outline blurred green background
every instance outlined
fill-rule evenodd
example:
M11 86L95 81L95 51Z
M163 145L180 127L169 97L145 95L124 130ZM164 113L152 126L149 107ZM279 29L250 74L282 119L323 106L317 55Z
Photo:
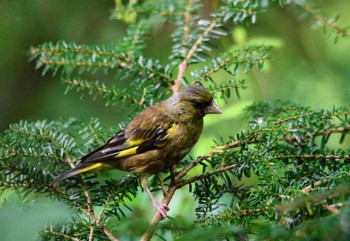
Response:
M82 44L102 44L111 46L125 34L126 27L124 23L109 19L114 5L112 0L92 0L88 1L70 0L18 0L10 1L0 0L0 131L5 130L9 124L23 119L31 121L46 119L53 120L63 117L74 117L87 121L97 116L105 127L117 127L118 122L126 119L129 112L116 106L105 106L101 100L88 96L81 99L82 94L71 91L64 95L65 87L58 76L46 75L42 77L41 70L35 70L35 61L29 62L29 51L31 46L36 46L46 42L56 42L60 40ZM271 59L266 63L263 72L255 69L246 76L241 75L236 78L247 78L248 89L240 91L241 98L233 97L232 103L218 102L225 114L206 117L206 127L200 140L192 154L200 154L210 149L212 140L231 135L247 127L247 121L244 117L243 108L254 101L265 100L290 100L309 106L324 108L343 105L350 108L350 86L349 82L350 70L350 42L348 38L340 38L338 43L334 44L334 37L323 33L322 29L313 29L311 21L300 21L297 16L284 7L274 6L258 16L256 24L247 27L236 26L231 35L218 41L218 50L226 49L234 45L254 42L259 43L269 43L275 46ZM171 49L171 28L159 25L149 37L150 43L146 49L145 55L166 62ZM350 20L348 12L350 1L346 0L323 1L311 1L331 16L340 15L339 24L343 26L350 26ZM219 5L218 1L205 0L202 13L205 18L213 7ZM194 216L193 200L187 201L177 193L174 203L188 203L189 215ZM135 212L143 208L139 201L129 204ZM172 205L171 212L179 215L178 209L185 207ZM140 193L138 200L147 200L146 193ZM219 74L216 78L226 78ZM0 215L9 216L1 211Z
M36 46L49 41L55 42L62 40L84 44L100 44L111 45L125 34L126 24L109 18L115 2L93 0L89 1L47 0L20 0L8 1L0 0L0 70L0 131L6 129L10 123L23 119L28 120L48 119L54 120L62 116L75 117L88 120L92 117L99 117L105 126L113 126L117 122L125 118L117 107L104 107L100 100L94 101L89 97L81 99L81 93L70 92L64 95L65 87L59 76L41 75L41 70L36 70L34 61L29 62L29 50L31 46ZM334 36L329 37L320 29L312 29L310 21L300 21L286 8L276 6L257 16L257 23L246 28L235 28L232 37L221 40L219 48L227 48L236 43L255 42L275 43L277 47L263 72L256 70L247 76L241 76L248 80L248 89L241 92L241 99L235 99L236 111L230 110L232 114L215 117L215 121L232 119L234 115L239 113L243 106L256 100L292 100L303 104L317 107L328 108L334 105L350 105L350 88L348 77L350 73L350 41L346 38L340 40L334 45ZM159 27L152 33L145 55L165 62L172 44L168 27ZM339 25L350 25L347 9L350 7L350 2L345 0L313 1L315 5L319 6L330 16L340 15ZM217 6L219 2L205 0L204 5L203 16L207 15L213 6ZM237 118L235 130L242 129Z

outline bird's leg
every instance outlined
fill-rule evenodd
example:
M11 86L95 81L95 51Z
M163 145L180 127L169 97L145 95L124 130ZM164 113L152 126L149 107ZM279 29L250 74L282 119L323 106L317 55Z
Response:
M171 181L174 181L175 179L176 174L177 176L176 168L176 164L175 164L171 166L170 171L171 177Z
M159 182L164 195L168 194L167 193L166 186L165 187L164 183L159 176L160 175L156 175L157 178Z
M147 175L143 175L142 177L141 175L141 185L142 187L146 192L150 198L152 202L152 203L159 214L164 218L167 216L167 212L169 209L167 205L162 203L158 203L152 194L148 187L148 177Z

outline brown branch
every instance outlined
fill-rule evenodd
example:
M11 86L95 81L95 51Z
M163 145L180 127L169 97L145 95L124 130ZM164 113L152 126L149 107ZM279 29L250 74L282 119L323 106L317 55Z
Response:
M89 192L88 191L86 186L81 177L80 176L81 186L81 187L86 198L87 204L87 209L81 209L89 219L90 223L90 227L89 228L90 230L89 235L89 239L87 240L92 241L93 239L94 229L94 225L96 218L95 216L93 207ZM76 167L70 158L66 158L66 160L65 160L71 167L72 168Z
M218 146L213 149L213 150L202 156L197 157L197 158L189 163L176 175L175 180L177 182L179 182L181 178L182 178L196 165L202 161L218 153L220 153L224 151L224 150L231 149L238 146L243 142L240 141L235 141L222 146Z
M298 119L298 118L307 116L316 114L319 112L317 111L311 111L313 112L304 113L293 116L291 116L287 118L276 121L275 124L278 125L291 120Z
M304 4L300 4L302 5L297 5L306 12L310 14L316 21L320 22L331 29L335 30L337 34L343 36L341 37L345 37L347 34L347 27L343 27L339 26L336 22L336 19L333 19L312 8L310 5Z
M280 212L281 213L287 213L292 210L294 209L298 209L307 205L311 203L314 205L321 204L326 200L329 200L342 195L346 195L350 193L349 185L345 185L332 188L329 187L329 192L319 193L314 194L316 195L311 195L301 199L296 199L289 203L284 203L279 205L275 207L276 211Z
M150 240L154 233L156 229L157 225L162 219L161 214L160 216L159 212L156 212L151 221L150 226L146 232L143 235L141 239L141 241L146 241ZM168 189L163 198L162 203L168 206L173 196L177 189L176 182L174 182L172 181Z
M301 189L301 192L305 194L309 194L309 193L312 189L314 187L320 186L322 184L328 182L328 179L324 179L319 181L318 181L314 183L311 185L306 186L305 188Z
M188 66L189 61L193 56L195 52L199 46L204 40L205 36L209 34L217 25L218 24L217 21L214 20L208 27L208 28L204 30L204 31L199 37L188 52L183 61L179 64L178 69L178 74L176 79L173 84L169 89L174 93L176 93L180 88L183 77Z
M91 121L88 125L88 127L90 131L93 135L93 136L100 146L104 144L104 141L101 140L93 127L91 123Z
M326 129L322 131L315 132L314 135L316 136L323 135L327 135L335 133L342 133L349 132L350 130L350 125L349 125L345 127L341 127Z
M105 208L106 210L108 203L109 205L110 198L107 198L106 202L104 204L101 209L101 210L96 219L96 225L99 226L100 226L100 225L102 221L103 216L105 212Z
M310 116L319 113L319 111L313 111L305 113L304 113L288 117L289 118L282 119L275 122L276 125L278 125L291 120L299 119L301 117ZM350 112L336 112L329 115L325 115L318 117L321 119L326 119L331 117L332 116L342 115L346 115L350 114Z
M188 62L185 60L184 60L179 64L178 69L178 74L176 80L175 79L173 85L169 87L173 94L179 91L181 86L181 82L185 73L186 70L188 66Z
M218 169L192 177L182 181L181 180L192 168L204 160L218 153L240 146L243 141L236 141L225 145L217 147L205 155L199 157L185 166L171 181L169 187L165 193L162 202L163 204L168 205L177 189L202 178L209 176L235 168L237 164L227 165L229 166L223 166ZM175 93L180 89L182 80L188 67L190 59L192 58L200 44L204 41L205 36L209 34L217 25L217 21L214 20L196 41L188 52L183 61L179 63L177 77L174 81L173 85L169 87L172 92ZM93 236L95 227L95 221L97 225L101 222L104 208L96 219L94 212L93 207L89 193L85 184L83 182L81 186L87 201L87 211L85 214L90 218L90 229L89 240L93 240ZM156 229L157 224L161 221L162 217L157 211L152 219L150 228L146 231L141 240L150 240ZM67 65L74 64L80 66L85 66L97 65L90 62L78 62L72 63L68 61L57 61L55 62L51 60L40 59L41 63L48 65L53 64L60 65L69 64ZM339 156L333 155L289 155L283 156L274 156L279 159L288 158L339 158ZM215 217L220 219L226 216L235 214L246 215L253 212L263 212L269 208L258 208L251 210L246 210L234 211L217 216ZM104 227L101 229L105 235L112 241L118 241L109 230ZM130 66L124 62L119 63L119 65L124 68L129 68ZM185 19L189 24L189 19L190 15L185 15ZM100 63L101 67L110 67L109 65L103 64ZM69 164L74 166L71 160L66 160ZM329 22L322 18L323 22L330 24ZM349 159L349 155L345 155L343 158ZM335 131L345 131L339 128ZM184 31L185 35L188 35L188 31ZM144 101L143 95L140 104ZM319 18L318 13L315 18ZM189 26L185 24L184 28ZM328 133L333 133L328 130ZM190 0L189 3L193 2ZM281 122L275 124L280 124Z
M333 214L335 215L339 213L339 211L338 207L342 207L343 205L343 203L340 203L328 205L325 201L324 203L322 203L323 208L327 209L329 211Z
M113 236L113 235L107 228L103 227L102 230L105 235L110 239L108 240L115 241L120 241L118 239Z
M188 45L188 42L190 34L191 15L192 6L193 4L193 0L188 0L186 4L185 11L183 17L184 21L183 26L182 38L181 43L182 41L182 54L185 55L187 50L186 46Z
M57 195L66 200L72 203L77 207L78 207L80 211L82 211L88 218L90 214L90 213L88 209L84 207L76 201L71 199L71 198L59 189L54 186L50 185L46 187L54 192Z
M273 207L263 207L261 208L251 209L235 210L231 210L222 214L217 215L213 217L207 219L201 223L200 222L201 227L210 225L217 221L220 221L225 220L228 218L234 219L236 217L237 219L242 217L243 216L247 216L252 213L261 213L268 210L272 208Z
M280 139L283 140L288 143L292 144L295 142L299 142L305 141L311 138L314 138L318 136L325 136L336 133L346 133L350 132L350 125L343 127L328 128L319 131L306 134L304 132L304 135L300 135L298 139L294 136L290 137L286 135L281 136ZM262 131L267 131L271 132L278 131L283 131L289 133L291 132L289 128L288 127L280 128L274 128L268 127L270 128L261 128L256 130L251 133L253 134L257 134ZM275 122L276 124L279 123L277 124L283 123L278 121L279 122ZM295 117L296 116L292 117L295 118ZM282 120L283 121L287 119Z
M47 48L43 47L32 48L31 53L33 56L38 55L38 59L37 61L43 65L61 66L65 66L70 65L80 67L87 67L110 68L116 68L120 67L126 69L131 69L133 65L140 65L137 60L123 56L117 53L107 51L92 49L85 49L89 46L80 46L72 47L66 46L68 47L51 47ZM61 52L66 53L70 53L81 54L88 57L92 55L103 56L108 57L115 60L104 63L97 61L94 62L90 60L88 61L69 61L61 57ZM166 79L170 80L170 76L169 76L150 67L141 66L144 68ZM157 78L151 77L152 80L158 81ZM51 59L56 56L56 59ZM142 72L138 74L142 75Z
M215 154L218 153L222 152L224 149L228 148L232 148L238 146L240 142L233 142L223 146L219 146L215 148L211 151L205 155L201 156L189 163L183 168L181 172L180 172L175 175L174 167L173 166L171 181L168 190L167 189L165 193L164 191L164 196L162 202L162 204L164 204L168 206L176 190L187 184L187 183L182 185L181 178L185 176L189 170L190 170L196 165L202 161ZM154 233L157 225L162 219L161 215L157 212L156 212L151 221L149 229L144 233L141 239L142 241L146 241L150 240ZM212 176L215 173L211 173ZM232 167L226 167L229 168L234 168Z
M102 228L103 233L104 233L109 240L114 241L119 241L107 228L101 225L101 224L103 217L104 214L107 207L110 203L109 204L110 200L115 196L113 195L109 195L106 199L105 203L103 204L100 212L96 218L96 219L95 223L97 227Z
M138 100L127 95L119 93L114 89L108 89L104 86L99 86L94 83L90 83L87 81L80 80L76 79L67 79L63 81L68 85L75 86L73 87L83 88L87 90L96 92L101 95L108 94L118 96L126 100L130 103L132 104L136 104L143 108L144 108L148 107L144 104L145 99L146 89L144 88L143 94L140 100ZM99 143L102 144L104 143Z
M231 165L222 167L218 169L212 171L197 175L180 182L178 182L176 186L177 188L178 189L190 183L192 183L205 177L211 176L216 174L219 173L232 169L237 167L237 164L233 164Z
M342 158L346 159L350 159L350 155L342 155L344 156L338 155L331 155L313 154L297 154L295 155L279 155L273 156L269 159L288 159L292 158L303 159L342 159Z
M87 210L88 212L86 214L89 219L90 223L90 230L89 237L89 241L92 241L93 239L94 230L94 226L96 219L94 212L93 206L91 200L89 192L87 190L87 186L86 188L85 183L82 182L82 183L81 187L86 198L87 204Z
M80 239L73 237L63 233L57 232L53 230L53 226L51 225L50 224L50 228L49 230L47 229L44 230L45 233L50 233L54 235L63 237L63 238L72 240L73 241L80 241Z
M132 66L128 65L123 62L119 63L105 63L86 61L71 61L63 59L59 60L56 60L46 59L43 57L42 57L37 61L39 62L43 65L62 66L68 66L87 67L107 68L114 68L119 67L129 69L131 69Z
M226 166L222 166L218 169L212 170L212 171L197 175L182 181L178 179L176 179L176 185L177 189L181 188L186 185L190 183L192 183L205 177L211 176L216 174L222 172L235 168L236 168L237 164L233 164ZM302 155L279 155L270 157L269 160L274 159L287 159L291 158L308 159L314 158L321 159L342 159L340 158L350 159L350 155L346 155L342 156L338 155L321 155L306 154ZM306 194L311 190L312 186L310 185L300 191ZM325 179L322 181L316 182L312 185L314 186L318 186L327 181L329 180ZM236 147L236 145L232 146L228 146L231 148ZM197 161L198 159L194 160Z
M94 228L93 224L90 224L89 230L90 229L89 235L89 239L87 240L92 241L93 241L94 232Z
M170 90L174 93L175 93L179 90L181 86L181 82L186 71L190 60L191 59L201 43L205 42L205 38L218 24L218 20L213 20L211 23L203 32L188 51L182 62L178 65L178 74L176 79L174 80L173 85L169 87ZM186 42L189 36L189 29L190 19L191 15L190 14L192 0L189 0L188 4L186 7L186 12L184 15L184 23L185 21L184 29L184 33L182 39L183 44ZM186 48L183 48L182 52L186 52Z
M199 46L204 40L205 36L207 36L216 26L217 28L218 20L213 20L211 23L198 38L191 48L187 54L185 58L185 61L188 62L192 57Z
M90 231L89 240L93 240L93 224L94 224L96 219L93 208L92 202L90 196L90 195L84 182L83 181L83 180L80 176L81 186L81 187L86 198L87 204L87 209L81 209L89 219L90 221ZM71 167L72 168L76 167L70 158L66 158L65 160ZM89 129L93 130L91 128ZM88 126L90 127L92 126Z

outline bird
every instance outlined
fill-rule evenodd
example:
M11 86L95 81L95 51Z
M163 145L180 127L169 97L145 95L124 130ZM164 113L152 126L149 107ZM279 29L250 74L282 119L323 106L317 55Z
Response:
M55 177L51 184L54 185L64 180L82 173L104 169L118 169L140 175L140 183L142 188L148 195L157 212L165 219L168 209L167 205L158 203L148 187L148 177L152 175L168 169L173 165L179 162L188 154L199 138L203 128L203 117L207 114L220 114L221 110L214 101L210 92L200 84L193 84L185 87L174 93L167 99L157 103L145 109L133 118L128 125L119 131L102 146L80 158L77 165L73 168Z

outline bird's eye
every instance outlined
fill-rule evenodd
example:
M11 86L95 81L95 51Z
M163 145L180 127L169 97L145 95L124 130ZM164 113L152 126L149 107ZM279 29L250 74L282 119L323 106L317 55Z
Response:
M201 101L194 100L192 101L191 101L194 107L198 109L202 109L209 105L210 105L210 103Z

